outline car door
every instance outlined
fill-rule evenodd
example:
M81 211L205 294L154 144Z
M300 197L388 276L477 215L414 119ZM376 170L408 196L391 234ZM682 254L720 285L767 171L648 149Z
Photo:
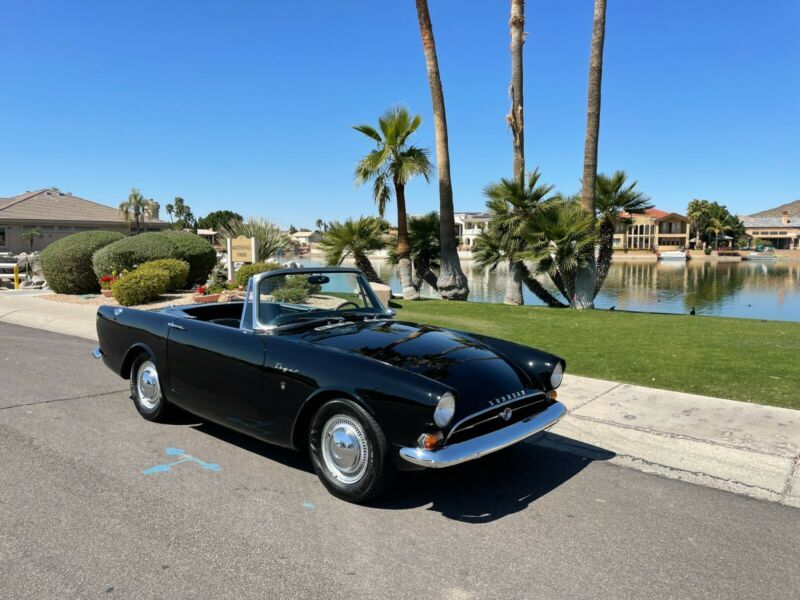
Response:
M176 403L218 422L237 429L250 430L259 427L262 416L262 399L264 380L265 347L263 337L240 329L177 316L169 322L167 348L167 356L170 394L175 398Z

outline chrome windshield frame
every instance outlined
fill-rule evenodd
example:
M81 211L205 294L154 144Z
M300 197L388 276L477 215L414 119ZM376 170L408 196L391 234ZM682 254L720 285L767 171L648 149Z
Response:
M327 266L323 267L286 268L275 269L256 274L249 280L246 288L245 303L252 307L249 312L246 306L242 316L241 328L252 331L269 332L275 330L276 326L262 323L259 317L260 308L259 293L260 284L263 280L273 276L306 274L349 273L354 274L362 291L378 311L373 314L387 318L394 317L394 312L384 306L378 298L364 274L358 268ZM250 319L246 318L250 312Z

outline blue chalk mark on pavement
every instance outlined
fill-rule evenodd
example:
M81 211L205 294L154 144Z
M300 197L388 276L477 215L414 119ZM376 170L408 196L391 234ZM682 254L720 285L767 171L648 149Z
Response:
M191 462L198 464L201 468L205 470L217 472L221 471L221 467L217 464L212 463L208 463L188 454L183 450L178 448L168 447L164 450L167 456L178 458L172 462L161 464L145 469L141 470L141 474L147 475L172 471L173 467L182 463Z
M310 502L304 502L303 505L303 507L307 509L312 510L316 508L314 504Z

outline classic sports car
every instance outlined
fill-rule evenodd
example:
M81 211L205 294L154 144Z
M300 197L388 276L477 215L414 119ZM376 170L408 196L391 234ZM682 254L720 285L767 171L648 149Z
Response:
M97 312L98 347L93 355L130 383L132 400L143 418L153 421L165 420L173 406L268 442L298 449L308 448L316 474L331 493L351 502L363 502L385 489L395 469L441 468L462 463L515 444L555 424L566 412L555 396L566 364L557 356L509 342L480 335L393 320L394 313L383 306L361 272L354 268L277 269L254 276L248 284L245 301L175 307L152 312L103 305Z

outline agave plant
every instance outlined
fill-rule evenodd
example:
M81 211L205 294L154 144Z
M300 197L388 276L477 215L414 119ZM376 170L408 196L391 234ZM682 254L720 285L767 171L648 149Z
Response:
M276 225L261 217L248 217L246 221L232 220L221 228L222 236L228 238L234 238L242 236L255 239L259 261L266 261L288 249L291 245L289 237Z
M320 245L325 253L327 264L332 265L340 265L346 258L353 258L357 266L365 275L370 282L383 283L377 274L368 257L369 252L384 249L387 244L384 238L385 228L385 222L378 218L361 216L357 219L349 219L344 222L335 221L328 224L328 229L323 233Z

